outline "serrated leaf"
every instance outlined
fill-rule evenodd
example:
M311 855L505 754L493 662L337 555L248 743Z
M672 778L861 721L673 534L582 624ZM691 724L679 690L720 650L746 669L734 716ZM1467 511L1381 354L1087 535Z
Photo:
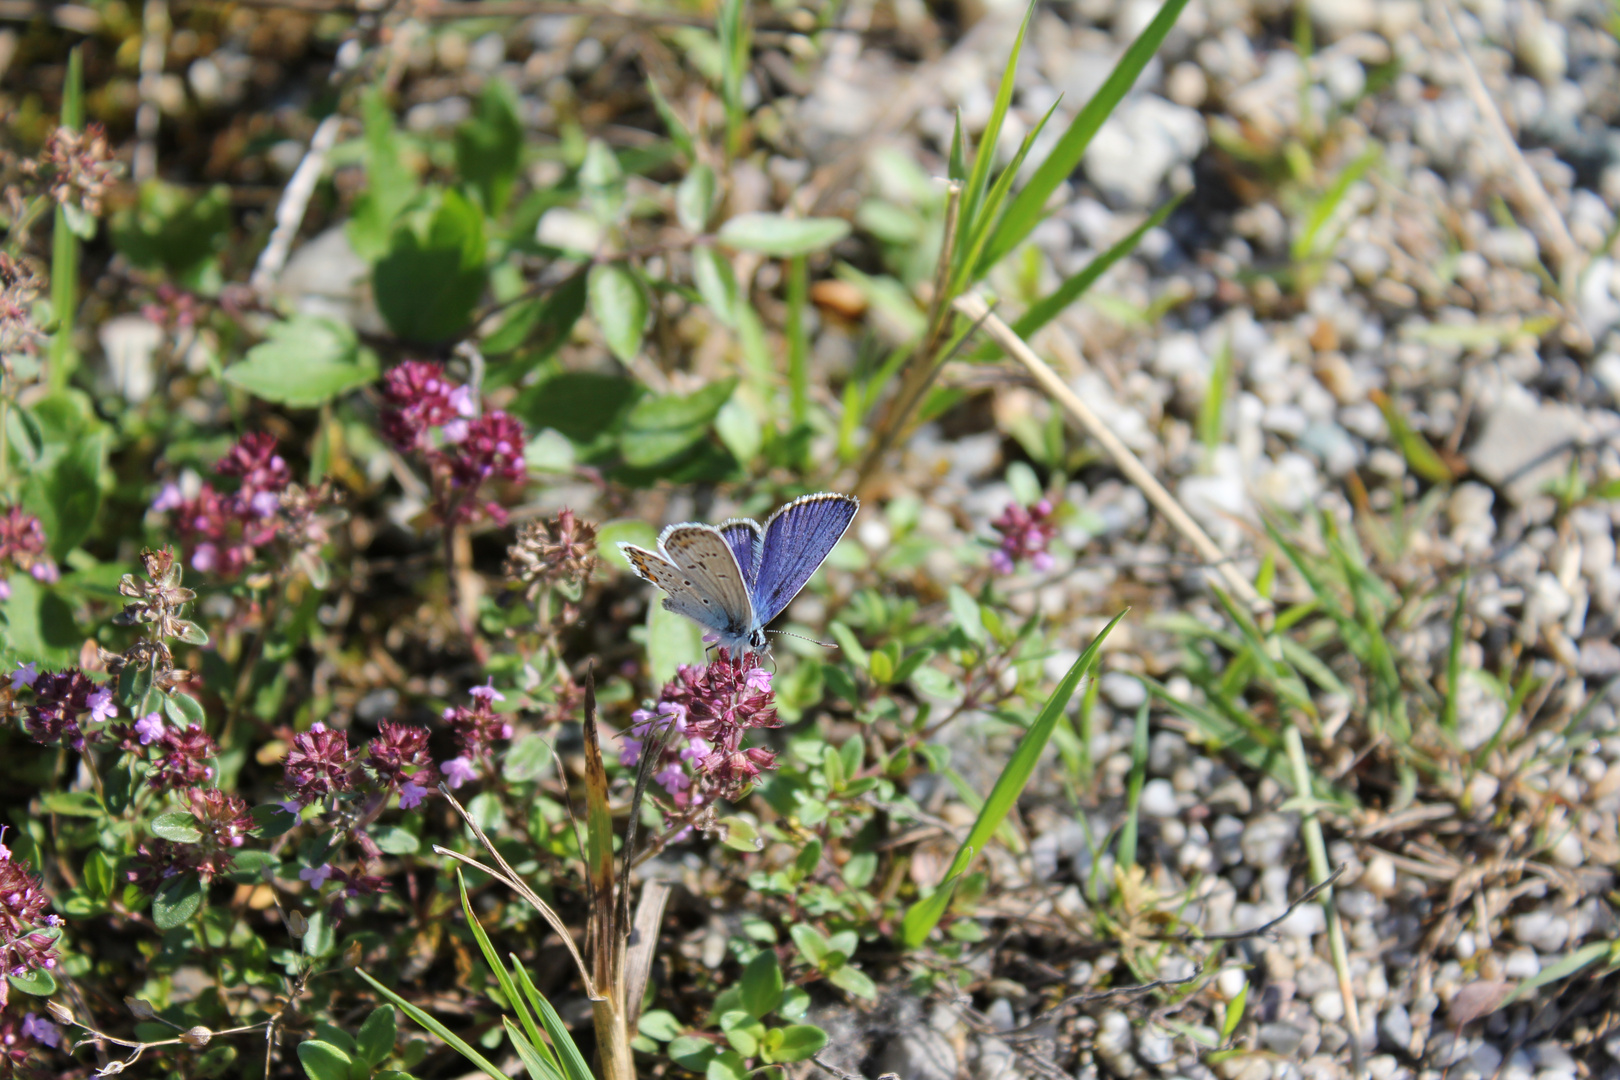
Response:
M375 355L360 348L355 332L346 325L324 317L300 315L268 327L267 340L249 350L244 359L224 370L226 380L264 400L292 407L314 407L378 378Z
M791 218L771 213L751 213L736 216L725 222L718 233L719 240L728 246L781 258L808 254L828 248L849 234L849 222L835 218Z

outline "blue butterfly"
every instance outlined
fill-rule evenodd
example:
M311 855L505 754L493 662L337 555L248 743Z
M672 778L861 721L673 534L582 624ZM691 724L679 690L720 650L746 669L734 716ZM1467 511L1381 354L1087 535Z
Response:
M793 600L845 532L860 506L856 497L833 493L805 495L778 509L762 526L750 519L730 519L718 527L690 522L668 526L659 536L657 553L621 541L619 547L637 575L665 592L664 608L692 619L711 632L714 640L736 658L747 648L760 653L766 649L765 627Z

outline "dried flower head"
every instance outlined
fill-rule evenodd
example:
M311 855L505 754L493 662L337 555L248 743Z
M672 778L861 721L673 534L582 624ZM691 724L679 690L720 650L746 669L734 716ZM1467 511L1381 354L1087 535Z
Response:
M130 601L114 621L121 625L151 624L156 637L194 641L200 637L206 642L206 637L197 625L179 617L180 608L195 599L195 592L181 585L183 570L170 548L158 550L143 550L141 557L145 580L138 579L134 574L124 574L119 585L119 593Z
M24 165L24 171L47 182L50 195L58 204L77 207L93 217L101 216L103 197L121 170L112 153L103 126L91 123L82 132L62 125L51 133L39 158Z
M581 583L588 580L598 561L596 542L597 529L595 523L579 520L571 509L564 508L549 522L532 521L524 525L507 554L506 573L516 583L526 585L528 598L532 600L541 586L560 582Z

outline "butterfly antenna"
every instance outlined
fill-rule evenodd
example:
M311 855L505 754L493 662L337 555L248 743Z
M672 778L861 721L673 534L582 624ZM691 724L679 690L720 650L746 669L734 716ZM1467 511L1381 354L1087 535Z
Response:
M792 632L781 630L769 630L768 633L792 637L812 643L825 648L838 648L837 643L831 643L822 641Z

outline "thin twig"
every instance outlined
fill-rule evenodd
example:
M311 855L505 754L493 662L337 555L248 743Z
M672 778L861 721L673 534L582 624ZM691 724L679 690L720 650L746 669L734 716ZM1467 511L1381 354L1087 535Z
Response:
M293 243L300 229L309 203L324 169L327 156L336 142L344 118L334 112L322 120L314 133L307 151L286 187L276 211L274 229L251 275L250 284L261 295L267 294L273 287L288 258Z
M1283 922L1298 908L1315 899L1334 884L1345 872L1347 864L1339 864L1326 879L1313 885L1288 905L1280 915L1259 926L1244 930L1210 934L1188 932L1183 934L1150 936L1143 939L1158 942L1224 942L1248 939L1264 935Z
M1223 580L1229 589L1257 615L1266 616L1273 610L1270 604L1231 563L1228 557L1141 461L1032 349L1008 325L992 313L983 298L971 292L956 299L953 306L971 320L982 323L985 330L1007 354L1023 365L1048 394L1058 401L1103 448L1115 464Z

